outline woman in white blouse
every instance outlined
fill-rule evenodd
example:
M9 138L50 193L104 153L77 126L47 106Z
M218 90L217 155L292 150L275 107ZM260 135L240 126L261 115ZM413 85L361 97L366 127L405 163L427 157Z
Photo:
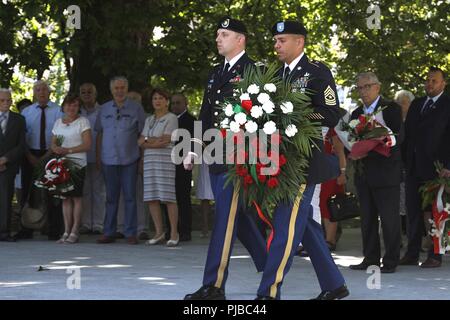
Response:
M91 130L89 122L87 118L80 116L80 100L78 96L74 94L68 94L65 98L62 105L63 117L55 122L52 132L52 141L51 148L54 153L70 159L75 162L82 168L80 172L79 179L75 179L75 189L63 195L67 198L63 200L63 211L65 231L58 243L74 243L78 242L82 213L82 199L84 176L87 163L87 157L86 152L90 149L91 143ZM63 141L61 146L57 146L57 137L62 135Z

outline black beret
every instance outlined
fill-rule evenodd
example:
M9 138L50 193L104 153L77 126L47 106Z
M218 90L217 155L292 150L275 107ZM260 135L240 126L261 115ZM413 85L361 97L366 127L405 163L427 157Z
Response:
M295 21L281 21L276 23L275 23L271 30L273 36L280 34L293 34L304 35L306 38L307 32L307 31L303 25L299 22Z
M217 26L217 30L220 29L225 29L244 34L248 33L247 32L245 25L241 21L227 17L223 17L219 22Z

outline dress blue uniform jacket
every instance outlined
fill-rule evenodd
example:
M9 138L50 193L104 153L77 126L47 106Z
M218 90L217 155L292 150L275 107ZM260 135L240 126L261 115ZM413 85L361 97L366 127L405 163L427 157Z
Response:
M305 93L310 97L314 112L311 116L311 120L318 120L323 126L332 128L336 126L340 118L338 106L339 106L334 79L329 69L323 63L315 61L310 61L306 55L303 56L288 77L293 91L299 91ZM316 140L316 146L313 147L313 153L309 163L308 175L307 180L308 184L318 184L337 177L339 174L339 170L337 158L332 155L328 155L323 152L323 140ZM279 70L279 77L283 76L284 67Z

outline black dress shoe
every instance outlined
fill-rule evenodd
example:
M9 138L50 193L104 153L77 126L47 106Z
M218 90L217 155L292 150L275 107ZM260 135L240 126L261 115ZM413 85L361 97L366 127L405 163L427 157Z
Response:
M428 258L419 266L422 268L434 268L441 267L442 262L436 259L432 258Z
M311 300L339 300L344 298L348 296L349 295L349 291L346 286L344 283L344 285L334 290L330 291L324 291L319 294L320 295L315 298Z
M258 295L255 299L256 300L275 300L277 299L269 296L262 296Z
M384 266L384 265L380 268L382 274L383 273L395 273L396 269L396 267Z
M183 242L190 241L191 241L191 235L187 234L180 234L179 241Z
M7 236L0 237L0 241L5 242L16 242L16 238L12 236L7 235Z
M405 255L404 257L399 260L399 265L412 265L417 266L418 264L418 258L414 258Z
M355 265L350 265L349 268L353 270L366 270L369 266L374 265L375 265L379 266L380 264L375 263L371 263L364 261L362 263Z
M205 285L195 292L191 294L187 294L184 298L184 300L224 300L226 299L224 291L224 289L219 288L212 286Z
M17 239L32 239L33 237L33 230L27 229L21 229L14 237Z

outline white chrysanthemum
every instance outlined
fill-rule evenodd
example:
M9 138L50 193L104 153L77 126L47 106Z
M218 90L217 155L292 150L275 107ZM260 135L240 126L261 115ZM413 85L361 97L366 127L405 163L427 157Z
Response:
M221 128L227 128L229 125L229 120L230 119L226 118L222 120L221 123Z
M266 92L270 92L272 93L276 92L277 89L275 85L276 84L270 83L264 85L264 90L268 91Z
M288 114L293 112L293 105L292 103L288 101L289 102L283 102L280 107L282 111L284 114Z
M251 100L249 94L247 93L243 93L242 95L241 93L240 99L241 101L246 100Z
M260 90L259 86L255 84L251 84L247 89L247 92L250 94L255 94L255 95L259 93L260 91Z
M257 119L263 115L263 111L262 107L258 106L253 106L250 112L251 112L251 116L256 119Z
M356 119L353 119L355 120L351 120L349 123L349 125L351 128L355 128L359 123L360 122Z
M269 121L264 124L263 131L268 135L272 134L277 130L275 122L271 121Z
M230 130L233 132L238 133L240 130L240 126L237 122L233 121L231 121L230 124Z
M233 107L231 104L227 104L224 111L225 111L225 115L228 117L230 117L234 114Z
M247 121L247 117L245 113L241 112L237 114L236 114L234 118L235 121L240 125L242 125L246 123Z
M285 131L286 135L289 137L293 137L298 131L297 127L295 125L291 124L289 125L288 125Z
M252 133L256 132L258 128L258 126L256 122L252 121L248 121L245 125L245 128L247 132Z
M270 96L266 93L260 93L257 98L257 99L262 105L267 102L270 101Z
M275 106L272 101L268 100L270 101L266 101L262 106L262 108L265 112L269 114L273 112L275 107Z

